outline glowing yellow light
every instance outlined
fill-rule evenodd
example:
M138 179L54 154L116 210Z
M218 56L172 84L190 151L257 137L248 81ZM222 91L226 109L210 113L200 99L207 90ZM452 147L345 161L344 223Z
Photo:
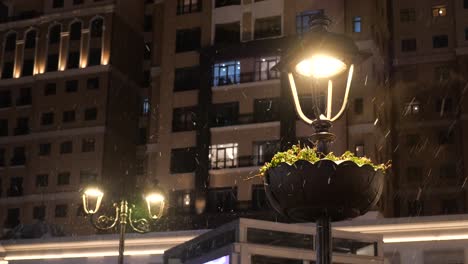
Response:
M96 197L103 196L103 192L96 188L90 188L85 191L85 195L89 196L90 197Z
M157 219L161 217L163 213L165 204L165 199L163 195L163 194L155 192L151 193L149 193L145 198L147 203L148 211L149 214L152 219Z
M147 202L152 203L159 203L164 201L164 196L158 193L153 193L155 194L151 194L146 197Z
M84 191L84 192L82 196L83 202L83 207L84 211L88 214L92 214L96 213L99 209L104 195L102 191L100 189L96 188L89 188ZM95 207L90 209L90 204L94 205Z
M334 57L326 55L315 55L302 61L296 65L296 72L304 76L318 78L318 79L323 78L329 78L345 71L347 67L344 62Z

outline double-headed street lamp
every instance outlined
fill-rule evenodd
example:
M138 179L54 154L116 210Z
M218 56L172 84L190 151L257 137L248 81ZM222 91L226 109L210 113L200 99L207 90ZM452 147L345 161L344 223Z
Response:
M125 235L127 223L131 228L131 229L139 233L145 233L149 232L151 226L150 221L159 219L163 214L165 206L165 197L163 191L158 188L154 188L146 192L144 196L150 220L149 220L145 218L134 219L133 212L134 205L129 203L126 198L121 198L119 203L114 203L113 206L115 209L115 216L109 216L105 214L96 216L101 206L103 200L104 194L103 190L97 186L90 186L84 190L82 196L84 212L89 216L91 224L98 230L110 230L118 225L120 233L119 242L119 252L118 263L123 264L124 254Z
M300 118L306 123L314 128L315 132L310 139L317 147L317 152L322 155L320 160L314 163L304 160L298 160L292 164L283 161L275 167L269 168L264 175L265 188L268 199L273 208L293 222L316 222L316 259L318 264L330 264L332 259L332 248L331 221L339 221L359 216L364 214L375 206L382 193L384 180L383 173L369 165L358 165L354 162L349 160L335 162L324 157L330 152L329 147L336 137L329 130L334 122L342 116L346 109L355 66L369 56L360 51L352 39L344 35L328 32L329 19L322 15L311 19L311 30L285 55L275 68L288 76L289 83L296 110ZM314 94L326 92L326 108L314 107L314 117L310 117L305 114L300 103L298 86L302 92L307 89ZM343 101L336 114L332 113L334 86L338 79L345 79L345 88Z

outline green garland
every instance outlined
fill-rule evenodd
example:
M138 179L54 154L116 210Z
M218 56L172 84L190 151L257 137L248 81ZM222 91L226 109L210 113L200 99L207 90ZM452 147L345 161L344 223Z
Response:
M264 175L268 169L279 166L279 164L284 163L291 165L295 163L296 161L301 160L310 161L308 162L314 163L321 160L330 160L335 162L344 161L351 161L359 166L368 165L372 166L376 170L380 170L385 171L392 166L390 162L383 164L374 164L369 158L365 157L359 157L355 156L352 152L346 151L342 156L336 156L331 152L323 157L322 157L321 153L317 152L317 149L308 147L302 148L298 145L294 145L292 148L284 152L280 152L276 153L270 162L265 163L265 165L260 168L260 175Z

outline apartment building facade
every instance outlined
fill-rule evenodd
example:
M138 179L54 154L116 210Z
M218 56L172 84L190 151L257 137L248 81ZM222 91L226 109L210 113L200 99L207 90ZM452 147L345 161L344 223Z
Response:
M150 112L146 153L146 177L156 179L168 190L170 205L167 218L171 224L183 228L207 227L240 216L275 219L266 201L261 179L258 175L258 168L277 151L299 142L305 143L314 130L297 119L287 79L271 69L281 58L295 38L299 37L309 29L309 18L322 12L333 20L330 30L352 36L362 51L370 52L374 55L357 69L353 83L349 110L346 116L334 124L333 131L338 135L333 150L339 154L348 149L382 162L389 158L388 115L384 102L387 97L388 44L387 1L353 1L353 4L341 1L285 1L281 0L251 1L192 0L188 1L155 1L150 4L154 23L151 77ZM309 109L318 104L309 92L303 91L303 108ZM344 80L338 80L335 104L337 110L343 100ZM391 210L392 203L382 203L383 210Z
M467 83L466 72L468 44L468 1L393 1L392 11L393 51L392 84L391 97L393 101L392 112L393 162L395 194L395 216L410 216L444 214L454 214L466 212L467 201L466 188L467 141L466 98Z
M94 232L85 223L79 192L81 187L91 182L101 181L108 186L127 186L126 181L134 181L135 160L137 134L138 98L142 83L143 38L141 30L143 6L131 1L100 1L80 0L28 1L14 0L1 2L0 38L2 39L0 93L1 100L0 113L1 132L0 145L0 222L5 231L42 221L54 224L57 233L73 234ZM135 50L132 54L123 50Z

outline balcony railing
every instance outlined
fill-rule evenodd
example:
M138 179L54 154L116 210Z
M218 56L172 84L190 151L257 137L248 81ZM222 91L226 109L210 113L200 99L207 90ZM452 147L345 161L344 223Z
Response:
M43 13L35 11L26 11L19 14L20 15L5 17L0 17L0 23L4 23L18 21L30 19L38 17L42 15Z
M219 160L216 162L217 164L222 163L221 167L218 165L214 166L210 161L210 165L209 169L213 170L226 169L237 168L250 167L259 166L263 166L265 163L270 161L274 154L275 153L272 153L261 156L257 155L244 156L240 156L233 160Z
M225 118L227 119L217 119L212 121L211 123L211 127L222 127L239 125L243 125L270 122L279 121L279 112L275 112L268 115L269 116L262 114L246 114L240 115L236 118L231 119Z
M279 72L269 71L263 71L261 72L244 72L239 74L227 75L222 76L214 77L212 81L212 86L223 86L228 85L245 83L261 81L277 79L281 78Z
M215 3L215 8L223 7L225 6L236 5L240 5L241 0L216 0Z
M17 97L16 105L18 106L22 106L31 105L32 103L32 97L30 96L23 96L18 98Z
M12 166L21 166L25 165L26 161L26 158L24 157L15 157L11 159L10 164Z
M23 194L23 190L22 186L14 186L16 187L12 187L7 190L7 196L10 197L15 197L22 196Z
M16 136L20 135L24 135L29 134L29 127L18 127L14 129L14 135Z

